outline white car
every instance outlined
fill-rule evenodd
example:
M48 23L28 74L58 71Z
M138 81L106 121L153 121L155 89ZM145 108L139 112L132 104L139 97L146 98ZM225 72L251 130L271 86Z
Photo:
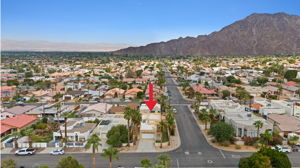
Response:
M176 108L173 108L173 111L176 115L177 112Z
M292 151L290 147L288 146L275 145L277 146L271 148L274 149L275 149L281 152L291 153L290 152Z
M24 148L17 150L15 153L15 155L31 155L35 154L36 150L32 148Z
M64 154L64 150L60 149L56 149L58 150L54 150L50 152L50 155L63 155Z

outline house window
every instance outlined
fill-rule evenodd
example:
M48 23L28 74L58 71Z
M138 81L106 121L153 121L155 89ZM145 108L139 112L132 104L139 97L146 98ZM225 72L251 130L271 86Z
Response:
M247 129L244 129L244 136L248 136L247 133Z
M242 137L242 128L238 128L238 137Z

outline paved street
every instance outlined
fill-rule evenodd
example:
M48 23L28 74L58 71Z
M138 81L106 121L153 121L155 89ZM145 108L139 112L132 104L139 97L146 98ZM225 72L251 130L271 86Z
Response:
M211 146L210 146L201 132L187 105L189 102L183 98L173 82L172 78L166 78L168 90L170 91L172 96L171 103L177 110L176 119L181 140L181 146L177 149L168 153L172 160L172 167L237 167L240 157L248 156L252 153L244 152L234 152L222 151ZM24 165L27 167L37 164L42 165L46 165L53 167L56 165L60 157L47 155L48 154L39 154L32 156L16 157L12 155L2 155L2 159L11 158L15 159L19 165ZM121 165L125 167L136 167L140 166L140 159L148 158L155 161L155 157L160 153L122 153L120 156L120 160L113 163L114 167ZM72 154L72 156L76 157L80 163L84 164L87 167L91 167L91 154ZM293 153L288 155L292 161L294 166L300 166L300 157L299 153ZM97 167L101 167L105 168L108 167L108 161L104 159L98 153L97 162Z

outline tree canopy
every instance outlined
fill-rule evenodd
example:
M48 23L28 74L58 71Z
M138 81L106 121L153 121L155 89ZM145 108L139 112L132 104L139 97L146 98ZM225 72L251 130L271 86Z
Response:
M107 137L107 144L112 145L114 147L121 147L122 145L122 143L127 143L128 141L128 130L126 126L124 125L120 125L116 126L113 126L109 132L108 130Z
M228 141L234 136L234 128L230 125L224 122L216 122L218 123L214 123L210 128L209 133L214 136L217 142L221 142Z
M61 158L57 166L55 167L58 168L84 168L84 166L80 164L79 163L76 159L71 156L67 156L62 158Z
M291 164L289 159L286 153L280 152L280 151L269 148L262 148L261 150L256 153L253 154L249 157L245 158L241 158L239 165L240 168L250 168L254 167L261 168L273 168L271 167L278 168L291 168Z

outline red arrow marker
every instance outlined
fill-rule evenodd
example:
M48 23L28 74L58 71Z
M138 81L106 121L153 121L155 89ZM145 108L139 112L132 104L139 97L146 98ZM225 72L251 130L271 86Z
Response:
M157 103L157 101L153 101L153 84L150 84L148 85L149 89L149 101L144 101L146 105L147 105L150 111L152 111L152 110L155 106Z

